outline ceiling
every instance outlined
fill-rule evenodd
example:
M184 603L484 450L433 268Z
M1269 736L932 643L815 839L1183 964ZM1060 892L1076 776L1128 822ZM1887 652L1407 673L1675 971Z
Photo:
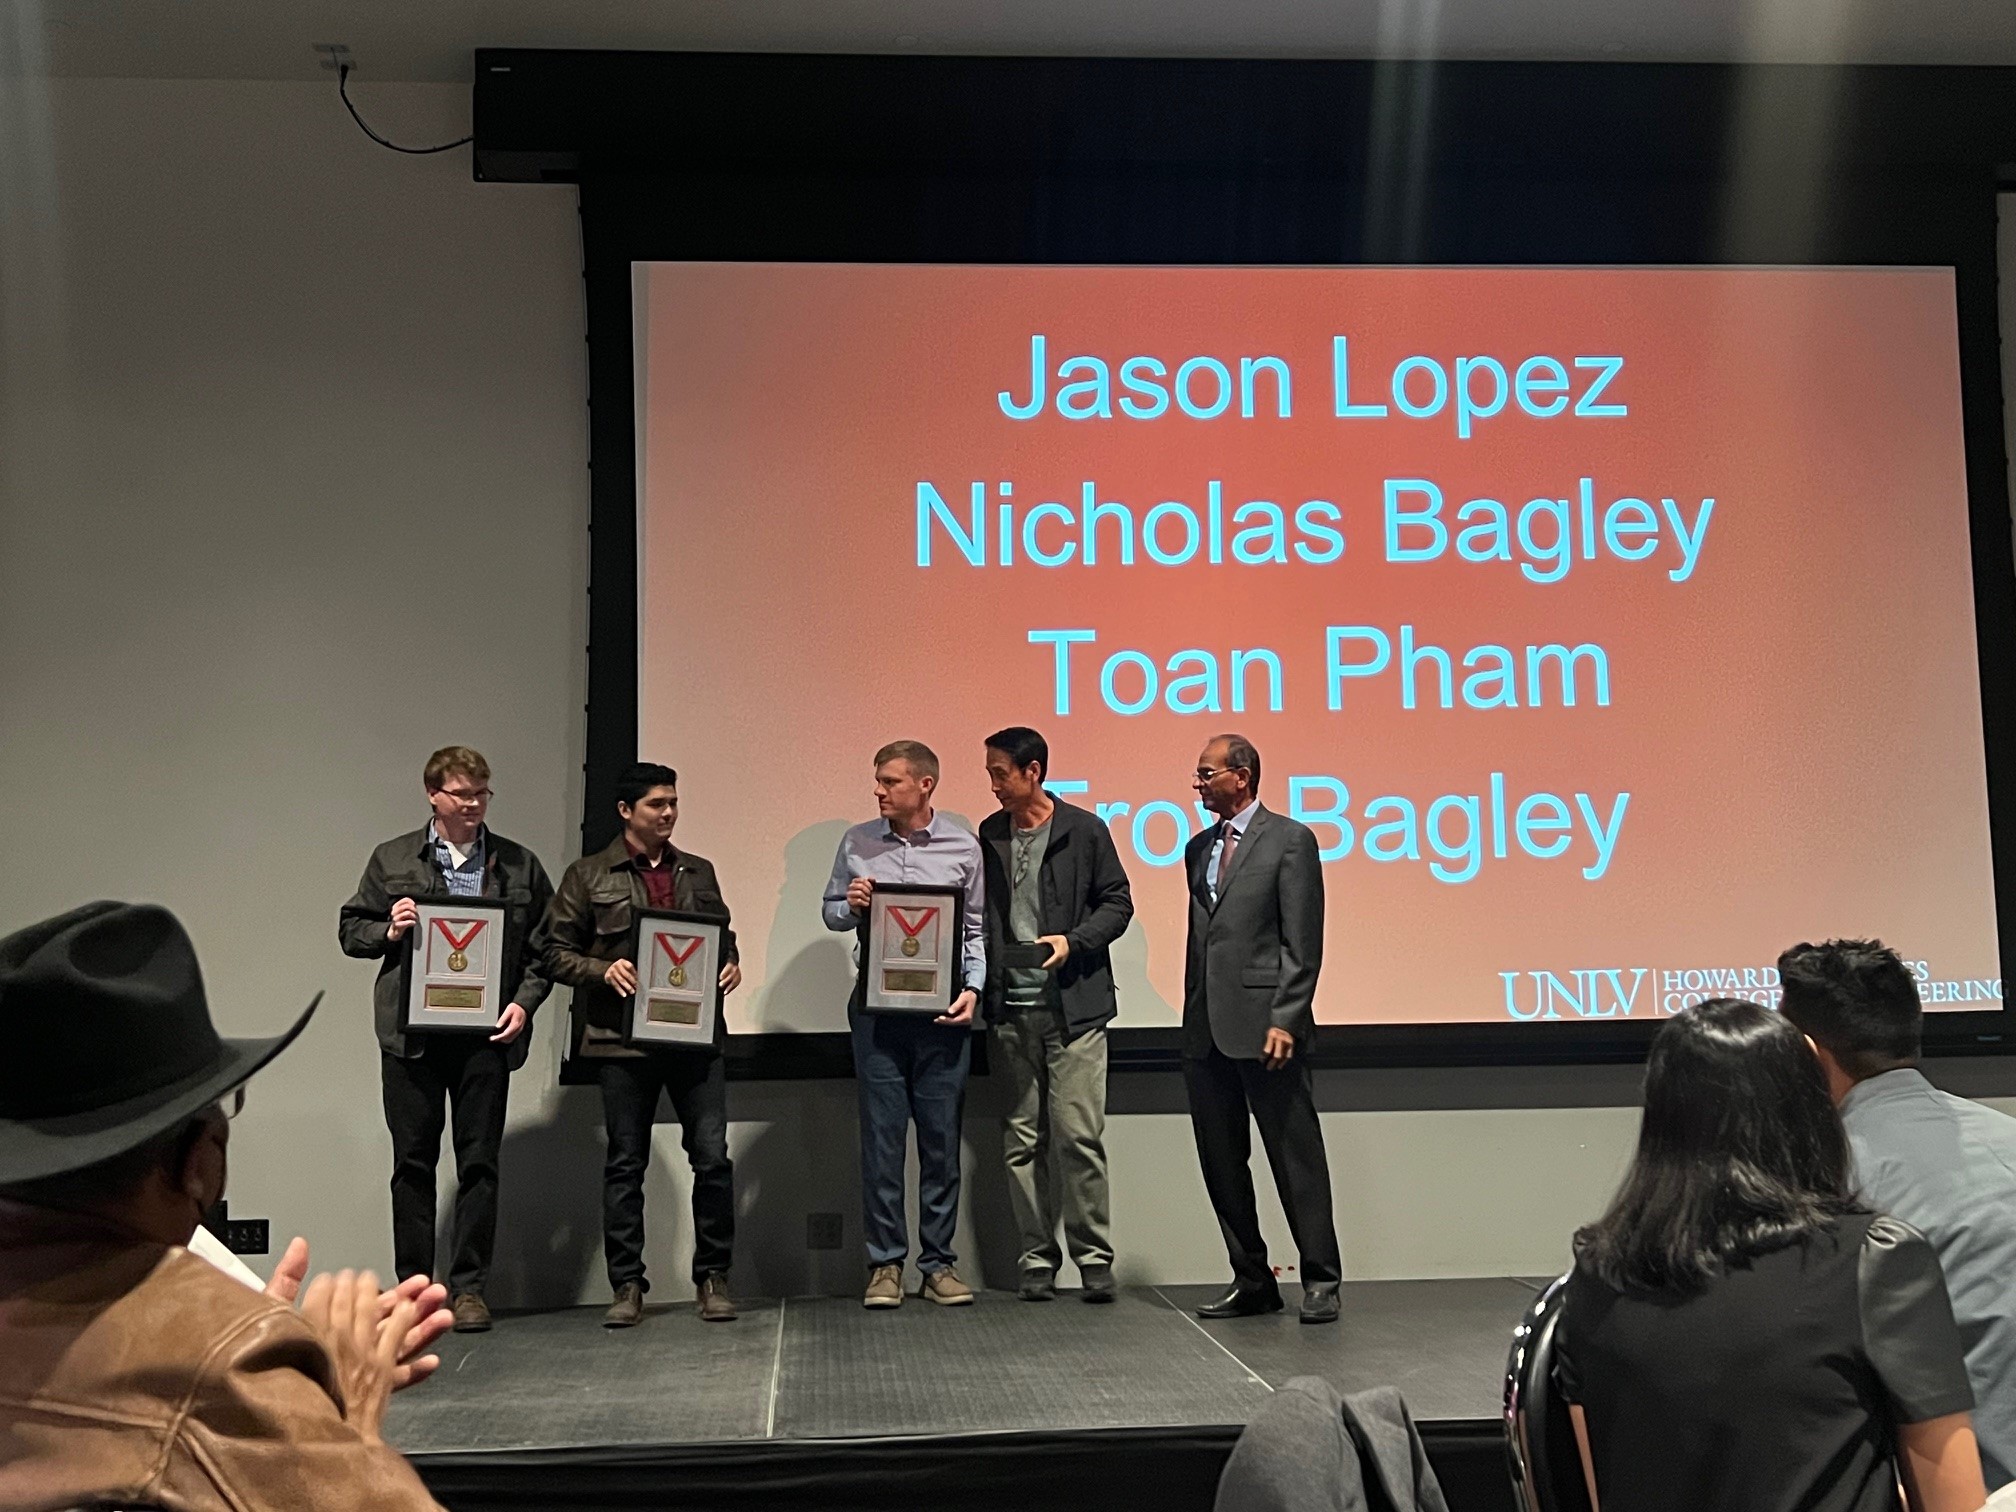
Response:
M1283 57L1409 57L1988 64L2016 65L2016 0L350 0L0 0L0 52L9 72L91 77L311 80L325 77L314 43L347 43L360 80L468 83L477 46L891 53Z

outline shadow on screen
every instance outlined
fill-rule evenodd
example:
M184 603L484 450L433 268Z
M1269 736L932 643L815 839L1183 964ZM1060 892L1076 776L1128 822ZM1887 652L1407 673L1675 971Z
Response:
M766 954L766 981L753 1025L736 1019L730 1025L772 1032L846 1032L846 1007L855 978L851 935L826 930L820 917L825 886L841 839L849 826L846 821L829 819L794 834L786 846L784 880L778 892ZM818 931L808 943L807 931Z
M1109 950L1120 1017L1116 1025L1129 1028L1175 1028L1181 1021L1180 1004L1172 1004L1164 999L1149 977L1147 970L1148 947L1144 928L1138 915Z

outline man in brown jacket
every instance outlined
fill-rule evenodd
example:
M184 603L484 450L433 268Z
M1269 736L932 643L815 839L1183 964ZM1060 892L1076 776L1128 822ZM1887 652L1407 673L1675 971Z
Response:
M638 909L655 908L708 915L727 925L730 916L711 861L670 844L679 813L676 771L657 763L636 763L618 777L616 807L624 829L605 849L569 864L534 943L550 979L574 988L572 1058L594 1068L603 1098L607 1139L603 1209L605 1257L614 1299L603 1320L607 1327L630 1327L641 1321L646 1290L644 1192L653 1123L661 1092L670 1096L693 1173L692 1203L695 1237L692 1273L700 1318L713 1323L736 1318L728 1286L734 1231L733 1167L728 1153L723 1028L718 1016L712 1045L635 1049L624 1044L624 1024L639 981L632 948ZM742 981L734 931L723 927L719 989L729 993Z
M389 1390L432 1361L400 1362L418 1338L438 1336L447 1315L417 1327L412 1287L382 1302L371 1276L318 1277L298 1313L194 1257L185 1245L224 1188L229 1124L246 1080L305 1028L313 1004L282 1037L223 1041L214 1032L192 946L177 920L161 908L99 902L0 939L0 1218L0 1512L128 1504L195 1512L427 1512L437 1504L379 1431Z

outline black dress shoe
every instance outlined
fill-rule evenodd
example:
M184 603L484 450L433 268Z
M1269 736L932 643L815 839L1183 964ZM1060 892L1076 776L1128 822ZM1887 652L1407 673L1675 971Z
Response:
M1220 1296L1195 1308L1197 1315L1204 1318L1227 1318L1267 1314L1282 1311L1284 1304L1277 1286L1270 1281L1263 1286L1251 1287L1235 1282Z
M1339 1284L1335 1282L1318 1282L1304 1284L1298 1320L1305 1325L1338 1321L1340 1314Z

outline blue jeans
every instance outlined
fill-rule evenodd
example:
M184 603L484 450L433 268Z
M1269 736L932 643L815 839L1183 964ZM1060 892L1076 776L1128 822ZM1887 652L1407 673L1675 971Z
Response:
M909 1251L904 1188L907 1131L914 1118L919 1156L919 1269L929 1274L952 1266L960 1180L963 1097L971 1058L971 1029L937 1025L922 1017L856 1012L849 1016L859 1099L864 1235L870 1265L901 1264Z

